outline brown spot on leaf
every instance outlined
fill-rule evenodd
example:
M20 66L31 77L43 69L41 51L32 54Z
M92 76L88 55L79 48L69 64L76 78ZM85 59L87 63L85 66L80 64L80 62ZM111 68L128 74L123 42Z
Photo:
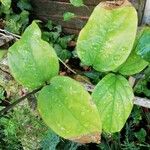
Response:
M72 140L72 141L84 144L89 143L95 143L99 144L101 139L101 137L100 133L92 133L94 134L90 134L76 137L72 138L69 139Z
M124 6L131 6L131 3L127 0L117 0L115 1L108 1L102 2L101 1L100 6L105 8L106 9L111 9L109 10L114 9Z

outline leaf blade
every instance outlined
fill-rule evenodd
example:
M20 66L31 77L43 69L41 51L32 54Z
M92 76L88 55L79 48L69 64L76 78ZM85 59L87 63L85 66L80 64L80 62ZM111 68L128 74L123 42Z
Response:
M150 41L149 43L150 39L150 27L143 27L142 32L141 30L142 33L138 41L138 43L136 49L137 55L138 55L144 59L145 60L149 62L150 62Z
M58 77L60 76L52 78L51 85L50 85L44 88L40 93L38 99L38 109L43 119L50 128L51 128L57 133L64 138L80 142L86 142L84 143L92 142L92 141L92 137L96 136L96 141L93 141L94 142L98 142L99 136L97 136L101 130L101 124L99 116L98 111L95 105L91 100L91 97L78 82L70 78L66 77ZM85 139L82 138L85 136ZM87 141L86 140L87 137Z
M121 130L125 123L132 109L133 105L133 100L134 96L131 88L127 80L121 76L119 75L109 74L103 78L98 84L95 88L92 94L92 97L97 106L99 113L101 117L102 122L102 126L103 130L109 133L117 132Z
M15 79L20 83L26 87L30 89L34 89L39 87L45 84L45 82L49 82L50 79L58 74L59 66L58 59L54 50L48 43L42 40L41 39L41 32L39 28L35 22L33 22L26 30L23 35L21 39L22 40L17 41L13 46L9 48L8 57L8 61L11 72Z
M70 12L65 12L63 15L64 21L68 21L74 18L75 16L75 14Z
M127 59L125 63L124 63L118 68L120 73L124 75L131 75L141 72L149 63L143 59L138 55L136 53L136 48L134 49L133 50Z
M123 63L125 62L131 51L134 41L136 35L137 25L137 15L136 11L130 3L127 3L126 5L116 8L109 9L105 8L105 4L106 3L102 2L95 8L87 23L80 33L77 42L77 52L79 57L84 64L91 66L96 70L105 72L106 71L111 71L115 69Z

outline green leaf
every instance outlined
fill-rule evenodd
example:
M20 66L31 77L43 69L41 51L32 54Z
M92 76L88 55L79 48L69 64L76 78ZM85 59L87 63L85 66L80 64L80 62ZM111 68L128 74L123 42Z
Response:
M71 56L71 52L65 49L62 49L62 47L60 45L56 44L55 43L54 48L56 52L58 57L64 61L70 58Z
M6 18L6 24L5 29L11 32L18 34L22 33L27 26L29 22L29 12L24 10L24 12L23 10L20 14L16 14L8 15Z
M91 98L90 94L76 81L68 77L64 77L58 76L53 78L52 77L51 84L43 88L39 94L38 99L38 109L43 119L48 126L58 134L64 138L76 141L85 143L92 142L98 142L99 138L99 134L101 131L101 123L97 109Z
M135 132L135 137L141 142L145 142L146 137L147 133L146 133L145 129L141 128L141 130L137 132Z
M100 72L94 71L96 70L92 70L87 72L86 72L83 74L87 77L91 79L92 83L94 82L96 85L99 81L103 76L104 75Z
M20 32L21 24L19 23L20 17L20 15L16 14L11 14L13 15L8 15L6 16L6 20L5 25L6 23L5 28L5 30L7 30L14 33L19 34L20 34Z
M69 36L60 37L58 38L57 43L61 45L62 48L66 49L68 47L68 43L73 39L74 35L67 35Z
M10 9L11 5L11 0L0 0L1 4L2 2L2 7L3 11L6 11Z
M17 5L22 11L25 10L31 10L32 8L30 3L29 0L19 0L17 4Z
M150 76L150 65L146 68L148 69L145 69L144 73L143 71L142 79L140 75L138 78L139 79L140 79L136 84L134 88L134 92L139 95L143 95L143 93L146 97L150 98L150 90L149 86Z
M133 101L134 97L132 89L129 84L127 80L123 77L119 75L109 74L103 78L97 85L94 90L92 94L92 97L97 106L100 115L102 120L102 128L104 131L109 133L118 132L122 129L127 119L131 112L133 105Z
M21 30L20 28L22 34L22 30L23 32L27 26L29 22L29 12L24 10L25 11L23 11L19 14L20 18L18 22L20 25L21 23Z
M84 5L83 2L83 0L70 0L70 3L76 7L79 7Z
M41 148L44 150L56 150L56 146L59 144L60 140L59 136L54 133L53 131L49 130L47 134L41 142Z
M138 55L136 53L137 50L138 38L137 38L134 45L133 49L131 53L124 64L119 67L119 72L124 75L132 75L138 73L144 69L148 64L148 62L143 59Z
M140 37L138 41L138 43L136 49L137 54L147 61L150 62L150 27L144 27L141 32L142 32Z
M47 82L53 77L57 75L59 70L59 66L58 59L54 50L49 44L41 39L41 32L38 26L34 21L25 31L23 35L22 36L21 40L17 41L13 46L9 48L8 56L9 66L12 74L17 81L21 84L30 89L34 89L43 85Z
M52 27L53 31L49 32L43 32L42 35L43 39L44 39L53 43L57 43L57 41L58 41L62 31L62 29L60 25L57 26L56 25L53 29ZM47 27L50 31L51 29L50 22L46 24L48 25L44 26Z
M52 21L50 20L48 20L45 26L47 28L51 31L53 28Z
M75 14L70 12L65 12L63 16L64 20L64 21L68 21L75 17Z
M93 66L95 70L100 71L111 71L117 68L122 64L123 64L129 55L132 49L136 34L137 26L137 14L135 8L131 6L132 5L128 2L121 6L116 6L116 7L112 4L108 4L108 2L101 2L94 10L87 23L80 33L77 42L77 53L83 64L91 66Z

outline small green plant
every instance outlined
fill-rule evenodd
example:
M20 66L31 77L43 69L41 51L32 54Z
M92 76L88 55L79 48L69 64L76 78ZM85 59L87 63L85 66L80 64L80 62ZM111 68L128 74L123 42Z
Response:
M54 48L56 52L58 57L62 60L65 61L69 59L72 55L70 51L67 49L69 41L71 41L74 37L74 35L63 35L62 37L62 27L60 25L54 26L51 20L48 20L48 21L44 27L45 29L42 33L42 39L46 41L51 44Z
M0 16L5 19L5 23L4 21L5 27L3 27L7 30L17 34L23 33L24 29L26 28L29 23L29 12L32 8L30 2L29 4L29 0L17 0L14 2L11 1L13 0L1 0L0 3ZM15 7L16 10L15 11L13 7L12 8L12 3L14 3Z
M134 92L138 95L143 95L143 93L146 97L150 98L150 90L149 86L150 76L150 66L146 69L145 69L143 78L139 79L139 80L134 88Z
M26 29L21 39L14 44L9 50L8 56L9 66L12 74L19 83L31 90L39 88L37 95L38 103L38 109L42 118L49 127L61 136L67 139L82 143L87 143L94 142L99 143L102 131L109 133L119 132L123 127L126 121L129 116L133 106L134 94L131 86L128 81L123 75L131 75L139 72L145 68L149 63L147 62L150 49L149 45L147 45L150 38L150 27L143 28L135 41L137 26L137 15L135 10L130 3L127 1L120 6L106 3L103 2L95 8L87 24L80 33L77 43L77 52L82 62L87 65L90 65L98 71L104 72L107 74L96 86L91 95L86 91L80 83L68 77L58 76L59 67L58 58L52 46L51 46L46 42L41 39L41 32L37 24L34 22ZM143 138L145 137L144 131L141 131ZM140 137L140 133L137 133L136 137ZM49 24L47 28L52 28Z
M63 15L64 21L68 21L76 17L76 15L74 13L70 12L65 12ZM78 7L85 6L83 2L83 0L70 0L70 2L73 6Z
M67 13L64 13L63 17L65 22L66 21L67 21L75 17L75 14L70 12L66 12Z
M12 150L25 149L29 150L38 149L40 146L40 140L46 136L47 135L47 131L48 129L37 115L36 111L34 111L29 107L28 102L23 102L23 104L19 106L15 107L14 111L9 113L9 114L4 116L0 118L0 133L1 131L0 138L1 136L0 145L0 149L7 149Z
M70 2L73 6L78 7L83 6L84 5L83 0L70 0Z

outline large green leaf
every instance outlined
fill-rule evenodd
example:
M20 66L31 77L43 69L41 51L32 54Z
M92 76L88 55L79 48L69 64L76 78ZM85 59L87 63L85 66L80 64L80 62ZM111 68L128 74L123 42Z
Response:
M92 97L97 106L100 115L102 120L102 129L107 132L110 133L116 132L120 131L123 127L132 109L133 105L133 101L134 97L132 89L129 84L127 80L123 77L119 75L109 74L103 78L98 84L95 88L92 94Z
M143 59L138 55L137 55L136 51L138 50L139 38L141 34L141 32L139 32L137 37L135 41L135 43L133 49L131 53L124 64L123 64L118 68L120 73L124 75L132 75L138 73L144 69L148 64L148 62Z
M150 62L150 27L144 27L141 32L142 32L142 33L138 41L138 43L136 49L137 54L147 61Z
M115 6L114 2L101 2L94 10L87 23L80 33L77 42L77 52L82 62L86 65L90 65L94 67L97 71L110 71L115 69L122 64L126 60L130 53L135 39L137 27L137 14L135 9L130 3L126 1L123 5L119 6Z
M93 102L89 93L86 91L84 89L78 82L68 77L64 77L59 76L52 78L51 83L51 84L43 88L38 97L38 109L43 119L49 127L62 137L72 140L85 143L92 142L98 142L101 130L101 123L98 111L95 104Z
M10 69L12 74L17 81L26 87L30 89L34 89L41 86L50 80L50 79L58 74L59 66L58 59L56 54L53 48L46 42L41 39L41 32L38 26L34 21L26 30L22 36L21 40L17 41L13 46L9 48L8 58L9 64Z

